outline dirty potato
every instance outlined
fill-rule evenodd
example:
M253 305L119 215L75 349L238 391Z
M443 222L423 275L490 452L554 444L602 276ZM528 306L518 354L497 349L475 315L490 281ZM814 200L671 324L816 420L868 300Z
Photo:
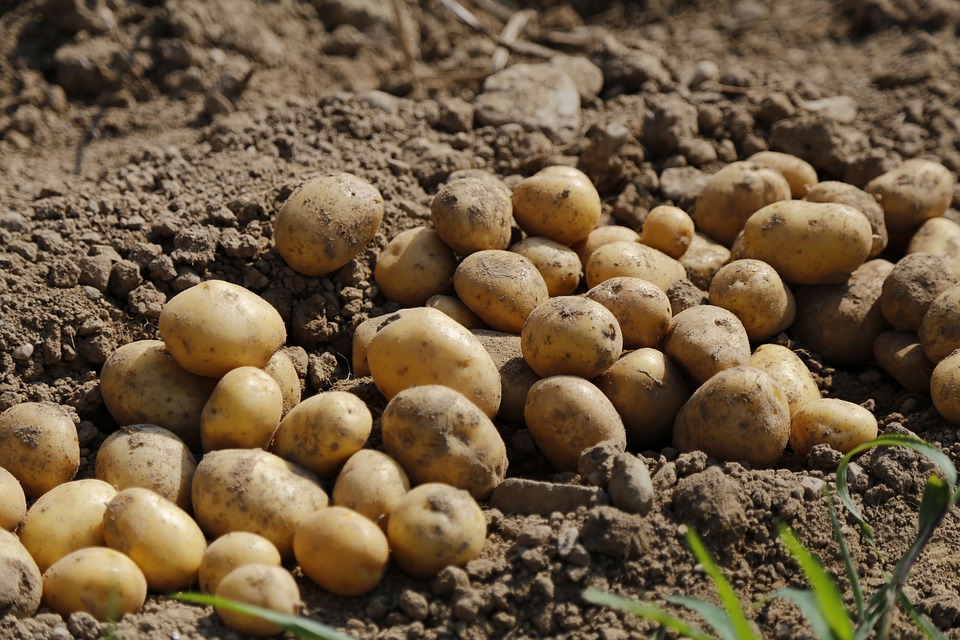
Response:
M457 268L453 281L458 297L492 329L512 333L520 333L526 318L534 308L550 296L546 282L533 262L521 255L510 251L489 250L477 252L465 258Z
M666 333L673 313L670 300L664 291L652 283L638 278L626 277L617 277L606 280L587 292L586 297L599 303L611 311L617 320L623 335L623 349L637 349L645 347L657 347Z
M790 185L780 172L775 169L752 162L734 162L724 167L711 176L697 200L693 216L697 228L714 240L728 247L732 244L749 217L755 212L772 203L791 199Z
M699 233L694 236L688 249L679 260L685 270L687 278L696 286L704 291L708 290L713 277L719 269L733 259L731 250Z
M602 245L614 242L639 242L641 236L634 230L622 225L603 225L596 228L584 239L575 243L571 247L579 256L581 264L585 266L593 252Z
M712 279L709 291L709 304L729 310L740 319L751 341L756 342L766 340L787 329L793 322L796 311L795 299L791 291L783 282L776 270L768 264L759 260L743 259L733 261L720 269Z
M956 350L938 362L932 374L930 384L930 391L934 406L943 418L954 424L960 424L960 350Z
M16 529L25 517L27 509L26 498L22 487L16 477L0 466L0 530L12 531Z
M943 258L931 254L915 253L904 256L898 261L883 283L880 298L880 306L885 319L896 329L914 331L918 331L924 316L934 300L944 291L957 283L957 279L952 269Z
M80 460L80 450L76 428L66 409L51 403L24 402L13 406L0 414L0 466L17 478L27 498L37 498L59 485L72 479L78 471Z
M480 250L495 249L506 249L510 242L513 211L510 195L504 188L496 185L491 179L463 178L449 182L441 188L431 202L431 219L433 227L442 240L459 255L465 256Z
M377 286L386 298L406 307L422 306L431 295L451 293L453 276L458 264L453 250L445 244L437 232L425 227L417 227L402 232L393 238L380 253L375 264L374 277Z
M213 594L224 577L236 568L248 564L262 564L280 567L282 559L274 544L262 536L250 532L236 531L222 536L210 543L203 553L198 573L198 580L201 592Z
M243 366L227 372L219 381L210 396L201 415L201 445L205 452L218 449L241 448L266 448L272 440L279 424L283 409L283 393L276 381L264 371L255 367Z
M657 249L674 259L680 259L689 247L695 234L695 226L692 218L683 210L677 207L666 205L656 207L649 212L643 223L640 242Z
M371 449L362 449L349 458L338 475L331 494L333 504L351 509L378 523L384 523L399 501L410 489L411 485L408 475L397 461L385 453Z
M616 316L600 303L588 298L572 296L562 296L550 299L535 308L524 325L521 335L521 346L524 359L536 373L542 377L558 375L574 375L589 379L601 374L620 357L623 346L623 337Z
M585 267L587 286L592 288L609 279L622 276L639 278L651 282L665 291L675 282L686 277L686 272L681 263L660 251L644 244L632 242L612 242L601 246L593 252Z
M486 323L470 310L460 299L455 296L438 294L432 296L426 301L425 306L439 310L469 330L484 329L487 327Z
M549 297L569 295L576 291L580 281L582 269L580 258L574 250L567 246L546 238L534 237L529 237L510 246L509 250L528 258L534 265L543 277L546 284Z
M885 331L876 337L873 347L874 357L879 365L904 388L914 393L929 393L934 364L923 351L919 337L915 332L905 331Z
M921 159L909 159L899 166L873 179L866 185L865 190L878 197L884 211L886 227L891 231L896 232L916 228L929 219L943 215L951 203L956 179L951 171L939 163Z
M801 407L807 403L820 398L819 389L810 371L797 354L785 346L774 344L764 344L757 347L750 358L749 365L763 371L769 375L779 387L789 406L791 416Z
M129 557L113 549L101 546L80 549L63 557L43 573L43 604L65 619L78 612L87 613L99 621L117 620L127 614L136 614L142 609L147 593L147 583L142 571Z
M925 221L912 236L906 250L906 254L923 253L939 256L944 259L950 266L956 278L960 281L960 224L947 218L939 217Z
M599 223L601 212L601 201L598 193L592 182L579 176L542 172L521 181L514 190L512 198L514 216L518 224L528 235L545 237L568 246L587 237Z
M0 611L5 615L11 615L16 618L28 618L35 614L40 605L42 596L42 575L34 560L15 534L0 528Z
M750 356L749 338L741 321L730 311L711 305L703 305L686 309L672 318L662 345L663 352L682 369L695 386L699 386L721 371L748 363Z
M500 374L502 395L501 402L497 415L501 419L522 425L524 406L529 388L540 379L523 357L521 336L489 330L474 330L474 334L484 347L493 360Z
M773 151L760 151L747 158L747 161L777 170L783 175L790 187L792 198L802 198L814 187L818 184L818 177L815 169L811 164L791 154Z
M845 454L857 446L876 438L878 433L878 424L872 412L854 403L835 398L820 398L804 405L792 417L791 426L790 445L799 455L806 456L813 447L819 444L827 444L834 449Z
M286 415L301 399L302 388L300 379L293 361L284 349L280 349L274 354L263 368L263 371L276 381L280 388L283 401L282 416Z
M868 258L876 258L887 246L889 239L882 208L873 195L866 192L853 185L836 181L826 181L815 185L806 193L805 200L820 203L831 202L848 205L864 213L870 223L872 231L872 245Z
M292 615L297 613L302 606L299 588L293 575L283 567L271 565L251 563L242 565L225 576L219 584L215 593L217 597L265 608L281 614ZM260 617L239 612L220 606L214 606L215 611L225 626L246 635L262 637L278 635L284 629Z
M954 285L943 292L932 302L922 320L918 334L925 353L933 362L937 363L949 355L956 349L960 348L960 285Z

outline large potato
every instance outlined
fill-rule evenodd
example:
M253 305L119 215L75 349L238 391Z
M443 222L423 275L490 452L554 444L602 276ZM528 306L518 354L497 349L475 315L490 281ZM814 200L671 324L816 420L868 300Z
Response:
M410 489L410 481L407 474L399 463L387 454L371 449L362 449L354 454L345 464L338 475L331 494L333 504L349 508L378 523L389 516L400 500Z
M694 285L703 290L708 290L713 277L720 268L732 259L731 250L699 233L694 236L688 249L679 260L685 270L686 276Z
M576 291L581 278L582 266L580 258L574 250L567 246L546 238L536 237L529 237L510 246L509 250L528 258L542 275L547 286L549 296L560 296L569 295Z
M644 244L657 249L675 259L680 259L689 247L695 234L695 226L691 217L683 210L677 207L666 205L656 207L649 212L644 221L640 241Z
M66 619L72 614L80 612L89 614L101 622L119 619L125 615L138 613L144 604L147 593L147 584L142 572L130 558L118 551L100 546L80 549L60 559L43 574L43 604Z
M787 329L793 322L796 311L795 299L791 291L783 282L776 270L768 264L759 260L743 259L731 262L720 269L712 279L709 291L709 304L729 310L740 319L750 340L756 342L766 340Z
M516 423L523 423L524 406L529 388L540 379L522 356L521 336L489 330L474 330L474 334L484 347L495 363L500 374L502 395L501 402L497 415L501 419Z
M477 499L486 498L505 477L507 466L506 448L499 433L489 417L460 393L448 387L437 385L423 385L405 389L391 399L382 415L382 435L384 450L402 466L414 485L432 482L441 482L467 491Z
M807 403L821 398L819 389L810 371L796 353L785 346L774 344L762 344L754 351L749 360L749 365L765 372L773 379L780 389L789 406L791 416L801 407Z
M440 311L426 308L416 313L389 317L389 323L377 332L369 344L367 358L375 384L388 401L401 391L412 386L428 384L442 384L462 393L473 402L490 418L497 414L501 398L501 383L496 365L473 334Z
M756 163L748 162L734 162L724 167L711 176L697 199L693 216L697 228L714 240L728 247L732 244L747 220L753 213L774 202L789 200L791 196L790 185L779 171Z
M918 335L914 332L902 331L886 331L876 337L873 347L874 357L879 365L904 388L915 393L929 393L934 364L923 351Z
M623 346L623 338L617 319L611 311L598 302L587 298L572 296L564 296L549 299L534 309L524 325L521 335L521 346L524 359L541 378L556 375L574 375L589 379L598 376L611 366L620 357Z
M647 281L631 277L617 277L604 281L588 291L586 297L599 303L612 312L620 327L623 337L623 348L630 349L658 346L666 333L672 314L671 301L661 288Z
M601 246L593 252L585 267L586 278L588 287L592 288L607 280L620 276L634 277L649 281L665 291L676 281L686 277L686 272L682 264L658 250L640 243L630 242L612 242Z
M529 177L518 184L514 190L512 198L514 216L518 224L528 235L545 237L568 246L586 238L599 223L601 212L601 201L597 190L589 180L576 176L547 172Z
M878 196L885 215L885 225L891 231L903 231L917 227L927 220L942 215L950 205L956 180L952 172L939 163L921 159L909 159L899 166L871 180L864 188L867 192Z
M792 417L791 425L790 446L800 455L807 455L815 445L826 444L844 454L856 447L877 437L878 429L877 421L870 411L856 404L836 398L820 398L804 405Z
M684 310L672 318L666 335L662 343L662 350L674 362L678 364L695 386L699 386L718 373L729 368L747 364L750 357L749 339L742 322L731 311L710 305L701 305Z
M422 306L432 295L449 293L452 289L453 276L457 266L457 260L453 250L445 244L437 232L425 227L417 227L402 232L393 238L383 249L377 259L374 271L375 282L385 297L406 307Z
M785 282L797 284L828 284L842 282L866 260L872 249L872 229L865 215L853 207L836 203L817 203L805 201L774 202L755 212L744 224L743 257L761 260L773 266Z
M738 366L720 372L697 389L678 413L673 429L673 445L682 452L703 451L709 456L725 461L746 461L755 468L769 467L778 461L786 448L790 434L791 419L789 406L776 382L762 370L749 366Z
M882 208L873 195L866 192L853 185L835 181L827 181L815 185L807 193L804 199L809 201L822 203L831 202L847 205L859 210L867 217L872 229L872 246L868 258L876 258L886 247L889 240Z
M15 535L4 529L0 529L0 616L12 615L16 618L26 618L34 615L40 606L42 595L42 575L33 558Z
M947 218L939 217L925 221L912 236L906 251L908 254L923 253L939 256L949 264L956 277L960 280L960 224Z
M571 247L578 255L582 265L586 265L593 252L602 245L614 242L639 242L641 236L634 230L621 225L604 225L596 228L584 239L575 243Z
M215 596L268 609L281 614L292 615L298 613L302 605L299 588L293 575L282 567L255 563L242 565L225 576L218 585ZM220 606L213 607L224 625L233 630L251 636L273 636L282 632L282 628L260 617L239 612Z
M204 451L233 448L266 448L271 442L279 424L283 409L283 393L276 381L264 371L255 367L243 366L227 372L219 381L210 396L201 415L201 443Z
M168 301L161 313L159 321L160 336L173 358L186 370L199 375L218 378L235 368L246 365L261 368L286 341L286 329L282 317L270 303L243 287L221 280L209 280L181 292Z
M191 450L200 451L200 428L202 411L217 383L216 379L190 373L181 367L170 354L162 341L144 340L120 346L107 360L100 374L100 388L104 403L114 420L121 426L141 424L153 424L169 430L186 443Z
M0 466L8 471L19 481L26 496L30 498L38 497L55 487L72 479L79 468L80 454L77 432L72 419L62 407L48 403L27 402L12 406L0 414Z
M956 350L949 355L942 359L936 366L932 374L930 384L930 391L934 406L940 414L948 421L954 424L960 424L960 350Z
M23 520L27 512L26 498L22 487L16 477L0 466L0 530L13 531Z
M546 282L534 264L529 259L511 251L488 250L475 253L465 258L457 268L453 281L458 297L492 329L519 334L527 317L534 308L550 296Z
M434 228L443 241L462 257L481 250L494 249L506 249L510 242L513 211L509 192L489 179L467 177L450 182L441 188L431 202L431 219Z
M280 209L274 225L274 240L278 251L289 266L297 272L310 276L318 276L339 268L354 258L376 234L384 214L383 198L375 186L348 172L314 178L306 182L293 192Z
M213 594L224 577L235 569L247 564L261 564L273 566L281 566L282 559L274 544L262 536L250 532L236 531L221 536L209 544L203 554L198 573L198 580L201 591Z
M244 450L228 449L207 453L200 462L194 475L192 497L196 521L207 535L213 538L235 531L247 531L261 535L273 542L284 558L288 560L293 558L292 541L295 529L301 520L314 511L327 506L328 498L314 474L273 454L260 450Z
M791 154L773 151L760 151L748 157L747 161L777 170L783 175L789 185L792 198L803 198L811 189L818 184L818 177L815 169L811 164Z
M957 279L952 269L943 258L929 254L915 253L904 256L898 261L883 283L880 298L881 310L885 318L895 329L914 331L918 330L927 311L934 300L944 291L957 283Z
M955 285L940 294L929 307L921 323L918 334L925 353L935 364L960 347L960 285Z
M603 441L612 441L619 450L624 450L626 445L626 432L622 421L614 406L601 390L585 379L573 376L553 376L542 380L533 385L529 391L525 408L525 422L534 440L547 459L560 471L576 471L581 454L587 449Z

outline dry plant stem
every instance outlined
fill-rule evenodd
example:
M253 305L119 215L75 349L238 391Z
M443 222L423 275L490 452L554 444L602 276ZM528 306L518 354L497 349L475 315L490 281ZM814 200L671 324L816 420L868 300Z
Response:
M404 58L404 64L415 88L418 82L415 66L416 61L414 55L407 28L405 8L402 5L403 0L393 0L393 5L397 34L398 39Z
M492 14L503 21L508 21L513 15L513 11L506 6L495 0L474 0L475 4L479 7Z
M554 50L531 42L521 41L507 42L500 35L493 33L477 19L475 15L455 0L440 0L440 2L466 24L477 31L489 37L499 45L515 53L548 59L555 57L558 53Z
M513 44L527 23L534 13L532 10L525 10L515 14L509 19L500 36L501 42ZM504 46L500 46L494 51L491 62L491 69L494 73L504 68L510 53L509 49Z

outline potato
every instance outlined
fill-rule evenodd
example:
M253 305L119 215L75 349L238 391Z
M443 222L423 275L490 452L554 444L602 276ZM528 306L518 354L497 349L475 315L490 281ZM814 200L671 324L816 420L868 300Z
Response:
M474 334L494 361L500 374L501 384L501 403L496 417L515 423L523 423L524 406L529 388L540 379L523 358L520 336L489 330L474 330Z
M567 246L546 238L536 237L529 237L511 246L509 250L519 254L529 259L541 274L546 284L549 296L560 296L572 294L579 285L582 269L580 258L574 250Z
M147 593L147 584L142 572L130 558L113 549L100 546L80 549L60 559L43 574L43 604L66 619L72 614L80 612L89 614L101 622L120 620L125 614L137 614L144 604Z
M589 379L598 376L611 366L620 357L623 346L623 337L617 320L613 313L601 304L591 299L573 296L563 296L550 299L535 308L524 325L521 335L521 346L524 359L536 373L542 377L558 375L574 375Z
M382 415L382 435L384 451L401 465L414 485L432 482L441 482L467 491L477 499L485 499L505 477L507 466L506 447L491 419L459 392L447 387L438 385L424 385L405 389L391 399Z
M353 597L365 594L377 587L385 575L390 555L387 537L374 522L360 514L344 507L332 506L317 512L307 518L298 527L294 539L294 549L297 562L308 577L324 589L337 596Z
M0 531L0 616L12 615L17 618L28 618L35 614L40 605L42 596L42 578L41 573L35 562L16 535L4 529Z
M378 332L371 341L368 350L368 361L375 384L388 400L404 389L417 385L432 384L443 384L462 393L479 407L489 417L496 415L501 399L501 385L496 365L473 334L442 313L433 309L424 309L414 314L399 316Z
M200 427L202 411L218 380L188 372L177 363L161 341L143 340L120 346L106 361L100 375L100 388L104 403L114 420L121 426L144 424L153 424L171 431L194 451L200 451Z
M872 247L872 229L865 215L857 209L839 203L816 203L804 201L775 202L757 211L745 222L743 258L760 259L775 268L785 282L795 284L834 284L842 282L867 259Z
M859 210L866 216L871 225L872 233L872 245L868 258L875 258L886 248L889 240L882 208L874 196L850 184L834 181L827 181L815 185L806 193L805 200L819 203L832 202L847 205Z
M184 442L170 431L154 425L131 425L114 432L101 445L96 456L95 471L97 479L107 482L119 491L134 487L150 489L188 512L192 510L191 487L197 464L196 459Z
M372 428L372 416L365 403L352 393L337 391L330 391L315 395L302 402L285 417L277 430L271 451L283 458L293 462L325 479L332 479L346 460L363 447L370 435Z
M274 544L262 536L250 532L236 531L219 537L207 546L202 556L198 572L198 580L201 591L213 594L224 577L235 569L247 564L258 564L274 566L281 566L281 556Z
M585 379L573 376L552 376L536 383L530 388L525 407L525 422L534 440L547 459L560 471L576 471L581 454L587 449L603 441L611 440L620 451L624 450L626 445L626 432L622 421L614 406L601 390Z
M356 327L352 341L352 355L353 375L357 377L369 376L370 372L367 353L370 342L378 331L404 315L422 313L421 306L409 309L400 309L396 313L372 317L365 320Z
M686 277L686 271L678 261L655 249L639 243L625 242L614 242L603 245L593 252L585 267L586 278L588 287L592 288L607 280L622 276L639 278L653 283L665 291L676 281Z
M173 358L186 370L199 375L218 378L235 368L246 365L260 368L266 365L273 355L286 342L286 330L283 320L277 310L265 300L247 289L225 281L210 280L185 290L169 300L162 310L159 321L160 336Z
M756 163L748 162L734 162L724 167L710 177L697 199L693 216L697 229L719 243L729 248L751 214L772 203L791 199L790 185L779 171Z
M582 265L586 265L593 252L602 245L621 241L638 243L641 236L635 230L619 225L604 225L596 228L584 239L575 243L571 247L578 255Z
M241 448L266 448L271 442L279 424L283 408L283 393L274 379L263 370L248 366L242 366L227 372L219 381L210 396L201 415L201 444L205 452L218 449Z
M918 333L924 352L932 362L937 363L949 355L954 350L960 347L960 285L955 285L940 294L931 304L923 318Z
M896 329L914 331L918 331L923 318L932 302L944 291L957 283L957 279L952 269L943 258L929 254L915 253L904 256L898 261L883 283L880 298L880 306L885 319Z
M465 258L457 268L453 280L455 289L460 299L492 329L512 333L519 333L527 317L534 308L549 297L549 292L544 278L530 260L516 253L508 251L487 250L475 253Z
M45 571L59 559L78 549L104 545L103 520L107 505L118 492L110 485L97 479L84 479L68 482L58 486L41 496L29 509L19 531L20 540L36 562L41 572Z
M673 424L677 414L691 394L679 368L661 352L652 348L640 348L623 356L603 374L595 380L595 384L611 402L621 418L626 431L627 445L633 450L643 450L661 446L670 440Z
M718 270L732 259L731 250L697 232L692 239L688 249L679 260L685 270L687 278L700 289L708 290L713 277Z
M431 202L431 219L435 230L441 239L459 255L465 256L480 250L495 249L502 250L507 248L510 242L513 211L510 193L496 185L489 179L463 178L448 183L441 188Z
M440 483L427 483L412 489L398 503L389 520L387 534L391 552L398 565L409 575L419 578L433 577L448 565L461 566L480 555L486 538L486 523L480 507L468 492Z
M74 477L79 467L80 459L79 443L76 429L71 418L63 408L51 403L24 402L13 406L0 414L0 467L4 468L18 480L27 498L36 498Z
M864 190L878 197L884 211L886 228L891 231L901 231L917 227L927 220L942 215L950 205L956 180L952 172L939 163L921 159L909 159L899 166L871 180Z
M226 575L221 581L215 593L217 597L224 598L268 609L282 614L291 615L298 613L302 606L300 594L296 581L290 572L279 566L260 564L245 564ZM215 605L214 609L225 626L238 632L252 636L273 636L282 632L282 628L260 617L234 611Z
M718 373L729 368L747 364L750 357L749 339L741 321L731 311L710 305L702 305L685 310L672 318L662 345L663 352L682 369L695 386L699 386Z
M337 477L331 495L333 504L351 509L378 523L384 523L399 501L410 489L410 481L407 474L399 463L387 454L371 449L364 449L357 452L347 460Z
M426 301L425 306L436 309L442 312L453 319L466 328L471 330L478 329L483 329L488 326L457 297L438 294L432 296Z
M901 331L886 331L876 337L873 347L874 357L879 365L904 388L914 393L929 393L932 373L935 365L924 353L918 336L915 332Z
M377 259L374 271L375 282L385 297L406 307L422 306L430 296L437 294L448 294L452 289L453 276L457 266L457 260L453 250L446 245L435 230L424 227L417 227L402 232L393 238L383 249Z
M373 238L380 226L384 212L383 198L375 186L347 172L313 178L304 183L290 195L279 211L274 226L273 236L278 252L292 269L304 275L317 276L336 270L357 256Z
M672 314L670 299L659 287L647 281L631 277L616 277L605 281L586 292L586 298L598 302L610 311L616 319L623 335L623 348L630 349L658 346L666 333Z
M960 424L960 350L956 350L949 355L940 360L933 371L930 383L930 391L934 406L943 418L954 424Z
M708 456L724 461L747 461L752 467L762 468L774 465L784 452L790 436L791 417L788 403L775 380L763 371L751 366L736 366L720 372L705 382L680 409L673 427L673 443L681 452L704 451Z
M545 172L526 178L515 187L512 198L514 216L518 224L528 235L545 237L568 246L586 238L599 223L601 212L601 201L598 193L592 182L575 175L565 175L554 172Z
M536 175L560 176L589 183L593 183L586 173L575 167L570 165L557 164L555 165L549 165L539 170Z
M148 489L131 488L121 491L107 504L103 519L103 538L107 546L123 553L132 559L142 571L151 591L164 592L185 588L195 582L206 546L206 540L199 526L187 513L168 500Z
M747 161L777 170L783 175L789 185L792 198L803 198L818 182L818 177L815 169L811 164L791 154L773 151L760 151L748 157Z
M274 354L263 368L263 371L273 378L280 388L283 401L282 416L286 415L290 410L300 402L302 390L300 379L292 359L284 350L280 349Z
M12 531L17 528L24 518L27 510L26 499L23 489L16 477L0 466L0 530Z
M820 398L804 405L793 415L791 423L790 445L799 455L806 456L815 445L827 444L834 449L845 454L857 446L876 438L878 433L877 421L870 411L854 403L834 398Z
M709 291L709 304L729 310L740 319L751 341L758 342L770 338L787 329L793 322L796 311L795 297L772 266L759 260L744 259L733 261L720 269L712 279Z
M689 247L695 234L695 226L691 217L683 210L677 207L666 205L656 207L649 212L643 224L640 242L657 249L675 259L680 259Z
M209 537L215 538L233 531L247 531L261 535L271 541L286 560L293 559L292 540L295 529L301 520L314 511L327 506L328 499L314 474L273 454L260 450L227 449L207 453L199 463L194 477L192 497L196 521Z
M960 224L947 218L938 217L928 220L921 225L913 235L906 250L906 254L923 253L939 256L949 264L955 276L960 280Z
M757 347L750 358L749 365L765 372L774 380L788 403L791 416L801 407L807 403L821 398L819 389L810 371L796 353L785 346L774 344L764 344Z

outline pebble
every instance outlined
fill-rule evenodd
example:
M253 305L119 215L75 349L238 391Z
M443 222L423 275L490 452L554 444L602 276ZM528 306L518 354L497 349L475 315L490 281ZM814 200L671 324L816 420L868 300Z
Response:
M499 126L512 123L520 124L525 130L542 132L555 142L569 142L575 137L581 126L580 91L568 74L551 64L516 64L487 78L480 93L474 101L477 122L482 125Z
M624 453L616 456L608 487L608 491L614 506L627 512L643 515L650 511L654 498L654 490L649 471L642 460L632 454Z

